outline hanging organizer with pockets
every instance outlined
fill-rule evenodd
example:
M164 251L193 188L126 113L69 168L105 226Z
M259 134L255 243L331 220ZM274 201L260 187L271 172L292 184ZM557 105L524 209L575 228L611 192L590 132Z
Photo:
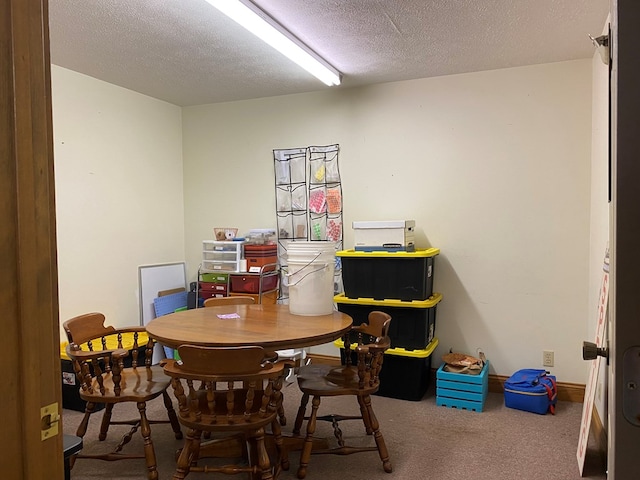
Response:
M286 267L287 244L294 241L330 241L336 243L336 250L341 250L343 245L342 191L338 160L339 144L324 146L314 146L301 148L274 150L278 252L279 263ZM335 280L340 287L336 287L336 291L341 291L341 270L338 257L336 257ZM283 287L282 296L287 297L286 282L282 282Z

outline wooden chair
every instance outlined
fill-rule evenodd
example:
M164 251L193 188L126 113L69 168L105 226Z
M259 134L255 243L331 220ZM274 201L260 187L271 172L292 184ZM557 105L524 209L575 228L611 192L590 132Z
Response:
M281 468L282 456L282 441L280 425L276 418L276 412L282 400L281 393L285 363L265 361L265 351L258 346L217 348L189 345L181 345L178 350L181 360L167 360L164 366L165 373L171 377L174 392L179 404L179 422L188 428L184 446L179 455L173 479L183 479L191 472L213 472L232 474L246 472L257 476L264 480L276 478ZM210 465L198 465L202 437L205 432L221 434L225 438L238 433L244 441L243 455L248 462L220 466ZM271 426L276 448L276 460L272 466L265 444L265 428L267 424ZM252 455L247 455L249 443L254 446Z
M143 327L130 327L117 329L111 326L104 326L105 316L100 313L90 313L67 320L63 325L69 343L66 350L72 362L80 387L80 397L87 402L84 416L77 430L76 436L83 438L86 432L90 418L95 411L96 404L102 403L106 404L99 433L99 440L106 440L110 425L130 425L130 430L124 434L121 440L114 450L108 453L87 455L79 454L72 457L70 461L71 467L77 458L91 458L109 461L136 458L145 458L148 480L158 480L156 456L151 438L150 424L159 423L171 423L176 439L182 439L182 434L176 413L167 391L171 379L163 373L162 367L151 365L154 340L150 338L146 344L139 345L138 340L141 333L145 331ZM146 414L146 402L160 396L163 397L169 420L149 420ZM132 402L136 404L139 412L139 418L128 420L113 419L114 405L125 402ZM144 454L122 453L123 446L128 443L139 428L144 441ZM131 335L133 342L130 355L129 350L123 348L123 335ZM116 344L110 345L114 338Z
M322 453L330 453L344 455L366 451L378 451L385 472L390 473L392 469L386 445L373 410L370 396L378 390L380 384L379 375L382 367L385 351L390 347L390 339L388 333L391 317L384 312L374 311L368 315L368 323L353 327L349 333L344 336L344 365L337 367L329 365L310 365L301 367L298 372L298 384L303 394L293 429L294 435L299 435L303 420L307 420L306 436L297 473L299 479L305 478L311 454ZM350 395L356 396L360 408L361 416L346 416L334 414L317 416L322 397L331 397ZM376 446L366 447L346 446L338 421L362 419L367 435L373 435ZM317 419L332 422L338 446L327 450L312 450L313 438ZM310 396L313 396L310 416L306 416L306 409Z
M255 299L249 296L245 296L237 295L239 296L218 297L214 297L206 299L203 305L205 307L209 307L229 305L244 305L255 304ZM268 359L272 361L276 361L280 357L278 352L265 352L265 359ZM284 408L280 404L278 411L281 425L286 425L286 417L284 412ZM286 366L286 373L285 377L288 377L293 369ZM203 437L208 438L210 437L210 432L205 432ZM289 358L285 356L284 358Z
M220 306L229 305L239 305L254 304L255 302L254 298L249 296L229 296L225 297L214 297L206 299L203 304L204 307Z
M285 380L287 383L291 383L291 379L294 375L300 365L303 358L302 354L304 351L299 352L293 349L281 350L273 352L265 352L266 358L270 359L274 361L277 359L290 360L290 362L286 363ZM254 298L249 296L231 296L229 297L213 297L204 301L204 307L209 307L225 305L230 305L255 304ZM278 410L279 420L282 426L286 425L286 416L283 408L281 404Z

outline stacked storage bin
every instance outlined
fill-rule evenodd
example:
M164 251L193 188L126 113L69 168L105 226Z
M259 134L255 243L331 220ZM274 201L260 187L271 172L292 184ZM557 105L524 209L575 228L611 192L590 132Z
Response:
M277 244L263 244L259 245L249 244L245 244L244 257L247 262L247 272L258 273L262 271L271 271L276 269L276 265L278 261L277 252Z
M202 305L206 299L214 297L222 297L238 295L254 297L256 303L265 303L276 304L278 297L279 281L280 273L277 263L277 244L273 243L259 244L249 243L240 239L226 241L210 240L203 240L202 263L198 273L199 281L192 286L193 301L189 300L190 309Z
M429 385L431 374L431 355L438 344L435 332L437 304L442 300L442 295L433 291L434 258L439 254L439 249L431 248L412 251L365 251L351 250L339 251L336 255L341 258L344 293L334 297L338 310L352 316L355 326L366 322L369 312L377 310L387 313L392 317L390 329L391 347L386 353L384 367L381 374L381 385L378 395L414 401L422 399Z

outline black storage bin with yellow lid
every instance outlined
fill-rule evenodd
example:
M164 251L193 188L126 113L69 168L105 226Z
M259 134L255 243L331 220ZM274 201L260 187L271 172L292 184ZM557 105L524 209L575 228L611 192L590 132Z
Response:
M411 401L419 401L425 396L431 381L431 365L432 353L438 345L438 339L434 338L423 350L407 350L400 348L390 348L385 352L383 365L380 375L380 387L375 395ZM345 357L344 344L342 340L337 340L333 343L340 348L341 358L342 363L345 364ZM352 351L352 362L357 365L357 356Z
M399 251L364 251L348 250L338 251L335 255L341 259L342 277L345 296L351 298L396 299L408 301L413 300L427 300L433 292L434 259L439 253L439 249L435 248L417 249L413 252Z
M425 300L404 301L392 299L382 300L377 300L370 298L351 299L342 294L333 297L339 311L352 317L354 326L366 323L370 312L376 310L389 314L392 318L389 329L389 334L392 348L403 348L408 350L425 349L435 336L436 316L437 305L442 299L442 294L434 293L429 299Z

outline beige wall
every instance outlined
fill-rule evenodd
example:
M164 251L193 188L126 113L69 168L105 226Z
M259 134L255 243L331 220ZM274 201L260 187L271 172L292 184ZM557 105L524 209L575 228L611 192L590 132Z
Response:
M61 318L100 309L120 325L138 322L137 266L145 264L187 260L189 280L195 279L203 239L211 238L214 226L237 226L242 233L250 228L275 227L272 149L339 143L344 202L345 247L353 246L352 220L416 219L419 246L435 246L443 250L436 263L435 288L445 295L438 311L436 332L442 346L434 353L434 366L448 349L472 352L481 346L492 363L492 373L506 375L521 367L541 367L542 350L555 350L556 367L551 369L561 381L585 383L588 364L581 360L580 344L592 332L593 258L600 256L597 243L590 234L591 213L592 123L592 61L583 60L371 86L193 107L184 109L54 66L53 75L55 149L60 279Z
M436 246L442 251L436 262L435 287L445 298L438 308L436 332L441 344L434 354L434 366L439 364L441 354L451 349L473 353L481 347L492 362L492 373L506 375L522 367L541 367L542 350L555 350L555 367L550 370L563 382L586 382L587 363L581 360L581 348L593 312L589 300L591 152L591 60L574 61L346 89L185 108L183 114L186 260L193 279L199 262L201 240L210 238L214 226L238 226L242 232L250 228L275 227L275 211L272 149L339 143L344 205L345 247L353 246L351 221L385 219L416 219L419 247Z
M184 243L182 161L181 108L56 66L52 66L53 109L60 308L60 322L73 316L92 311L102 311L115 326L139 324L138 289L138 265L184 260Z

